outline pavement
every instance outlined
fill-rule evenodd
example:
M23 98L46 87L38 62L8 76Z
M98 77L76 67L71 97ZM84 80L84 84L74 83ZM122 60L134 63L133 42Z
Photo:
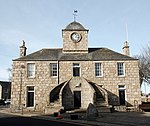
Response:
M67 122L80 124L85 125L89 125L94 126L92 125L107 126L150 126L150 112L123 112L105 113L99 113L99 117L95 118L91 118L91 120L88 119L88 120L84 118L85 114L86 113L71 113L63 114L62 113L61 118L56 117L55 118L53 114L48 114L34 113L22 113L24 114L18 113L11 113L9 108L0 108L0 113L11 114L9 115L19 116L30 117L39 119L50 120L56 120L62 122ZM81 118L75 119L71 119L70 116L72 115L77 115Z

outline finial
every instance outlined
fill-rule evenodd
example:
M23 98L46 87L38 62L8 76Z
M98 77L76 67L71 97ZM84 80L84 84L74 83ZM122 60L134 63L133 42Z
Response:
M25 41L23 39L20 44L20 47L25 47Z
M76 20L77 12L79 11L75 10L74 11L73 15L74 17L74 23Z
M25 42L26 41L22 40L22 45L25 46Z
M126 40L128 43L128 34L127 23L126 26Z
M124 47L128 47L129 46L127 41L124 42Z

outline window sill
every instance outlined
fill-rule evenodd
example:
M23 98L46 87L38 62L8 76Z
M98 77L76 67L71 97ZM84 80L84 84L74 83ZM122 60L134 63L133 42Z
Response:
M26 78L32 79L36 78L34 77L36 76L30 76Z
M57 78L59 76L50 76L50 78Z
M102 78L104 76L94 76L97 78Z
M119 78L121 78L125 77L125 75L118 75Z

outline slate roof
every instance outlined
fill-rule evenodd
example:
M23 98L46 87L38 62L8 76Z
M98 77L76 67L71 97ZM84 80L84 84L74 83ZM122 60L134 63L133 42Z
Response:
M66 28L62 30L68 30L66 31L71 30L79 30L86 31L84 30L88 31L89 30L85 29L83 25L82 26L79 22L73 21L75 22L72 22L66 26Z
M62 52L62 48L57 48L59 49L42 49L38 51L28 55L14 60L15 61L58 61L56 60L63 61L104 61L109 60L107 61L116 60L138 60L131 57L118 53L107 48L88 48L88 53L64 53Z

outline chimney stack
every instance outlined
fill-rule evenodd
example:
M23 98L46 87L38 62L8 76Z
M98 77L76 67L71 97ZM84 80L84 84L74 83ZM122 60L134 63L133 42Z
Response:
M124 43L124 47L122 48L123 50L123 54L129 56L130 56L130 52L128 42L126 40Z
M26 50L27 48L25 46L25 41L23 39L22 44L20 47L20 57L26 56Z

